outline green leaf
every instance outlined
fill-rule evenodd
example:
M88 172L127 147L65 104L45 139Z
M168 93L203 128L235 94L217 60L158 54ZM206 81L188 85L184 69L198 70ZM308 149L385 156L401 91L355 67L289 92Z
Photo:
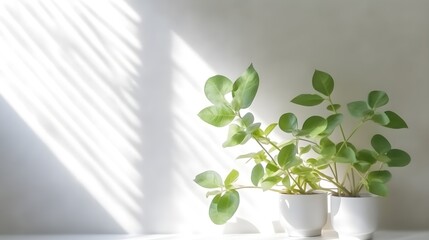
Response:
M312 85L315 90L325 95L325 96L329 96L332 92L334 88L334 83L333 79L328 73L317 70L315 70L312 80Z
M342 106L339 104L332 104L334 105L329 105L327 106L327 110L334 112L335 112Z
M359 151L358 151L356 155L357 160L359 160L361 162L365 162L371 165L375 163L377 160L374 152L370 150L364 149Z
M332 134L332 133L338 125L340 125L343 119L343 115L340 113L336 114L335 114L328 116L327 121L327 126L325 130L321 133L321 135L326 136L328 136Z
M320 140L320 154L325 157L330 157L334 155L335 155L336 151L336 147L335 145L329 138L325 137Z
M271 176L277 173L278 170L279 172L279 168L275 165L272 163L268 163L265 168L265 170L268 176Z
M368 182L368 190L369 192L379 196L383 196L383 197L388 195L388 190L386 184L383 183L378 181L372 181Z
M224 185L228 187L229 186L233 184L238 178L239 176L239 172L237 170L233 169L227 176L225 179L224 184Z
M237 159L251 159L258 153L253 153L253 152L251 153L243 154L238 156L238 157L235 158Z
M224 148L229 147L235 146L241 144L244 140L246 138L247 134L245 131L243 131L241 127L235 124L231 124L229 128L227 140L222 145Z
M382 154L384 154L391 150L391 145L387 139L383 136L379 134L377 134L373 136L371 140L371 145L377 153Z
M262 165L263 164L256 164L253 168L251 174L251 182L252 182L254 186L258 186L261 180L264 175L264 169Z
M288 133L290 133L297 129L298 125L297 119L295 115L292 113L286 113L282 115L279 120L279 128L285 132Z
M391 160L387 163L389 167L403 167L409 164L411 160L411 158L408 153L402 150L398 149L391 149L391 150L387 152L387 155L390 159Z
M272 176L267 178L262 181L261 186L264 192L265 191L271 189L273 187L282 180L282 177L276 176Z
M236 115L234 111L225 105L214 105L205 108L198 113L198 116L204 121L214 126L218 127L222 127L227 125L231 123L234 119Z
M319 95L315 94L301 94L291 100L291 102L299 105L306 106L313 106L318 105L324 101L324 98Z
M307 145L304 147L300 147L299 150L299 154L302 155L308 153L312 148L312 146L311 145Z
M335 162L340 163L352 163L356 161L356 157L355 153L351 147L343 147L337 154L334 160Z
M240 109L244 109L249 107L252 103L256 95L258 89L259 83L259 78L258 74L254 68L252 63L243 74L234 82L233 87L232 93L233 95L233 99L237 102Z
M218 224L218 225L225 224L235 213L238 208L240 201L239 195L237 191L235 190L229 190L223 195L219 194L214 197L210 205L209 212L209 216L213 223Z
M209 170L199 174L195 177L194 182L195 182L202 187L207 188L217 188L222 186L222 179L220 175L217 172Z
M264 131L264 135L267 136L273 131L278 124L277 123L273 123L269 125L268 125L266 129Z
M373 171L368 174L368 181L376 181L384 183L386 183L391 179L392 175L389 171L385 170L380 170L378 171Z
M365 101L357 101L346 104L351 115L358 118L366 116L370 113L371 113L371 110L368 105Z
M388 116L386 115L388 114L382 113L377 113L372 116L371 120L380 125L385 126L388 124L389 124L390 120Z
M388 95L385 92L381 91L371 91L368 96L368 105L373 109L375 109L385 105L388 103L389 99Z
M242 122L245 127L246 125L246 127L251 125L251 123L252 125L254 121L254 117L253 114L249 112L250 113L246 113L242 118Z
M321 133L326 129L327 125L327 120L322 117L318 116L311 116L305 121L301 130L301 133L298 135L303 135L307 136L314 137Z
M391 159L385 154L379 154L376 158L376 160L383 163L387 163L391 161Z
M291 184L290 178L289 176L285 176L282 180L283 187L284 185L286 188L290 188Z
M390 121L389 122L388 124L384 125L386 127L395 129L408 128L407 124L406 123L399 115L394 112L390 111L386 111L385 113L388 117Z
M357 162L353 163L354 168L358 170L360 173L364 173L368 171L370 169L371 165L370 163L363 161L358 160Z
M281 149L278 155L278 164L283 168L290 162L292 162L296 157L297 149L294 143L286 146Z
M205 94L208 100L214 104L225 103L226 103L225 96L226 94L231 92L233 84L231 80L224 76L218 75L217 75L208 79L205 84L204 89Z
M252 134L257 131L260 130L261 123L254 123L250 125L246 128L246 133L250 135L251 134Z

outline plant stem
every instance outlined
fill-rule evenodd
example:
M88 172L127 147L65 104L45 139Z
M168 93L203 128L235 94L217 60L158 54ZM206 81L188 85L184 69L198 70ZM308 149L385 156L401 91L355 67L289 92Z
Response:
M234 186L233 190L234 188L234 190L243 189L262 189L261 187L253 186L237 185L239 186ZM276 189L268 189L266 190L280 193L284 193L284 191Z
M333 184L340 190L347 194L347 195L351 195L351 192L346 189L342 184L340 184L337 182L331 177L325 174L318 170L314 169L314 171L318 173L318 174L326 179ZM340 192L339 193L340 195Z
M273 163L287 174L292 181L296 184L299 189L299 190L301 193L305 193L305 191L296 181L296 180L287 169L285 170L282 169L275 160L269 152L262 144L259 140L254 137L252 137L258 144L263 150L271 159Z

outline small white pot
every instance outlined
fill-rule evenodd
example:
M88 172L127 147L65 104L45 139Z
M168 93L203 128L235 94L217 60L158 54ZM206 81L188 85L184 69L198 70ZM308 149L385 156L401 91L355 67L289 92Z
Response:
M356 240L364 240L371 239L378 226L379 212L379 204L380 198L375 196L371 196L356 197L345 197L331 196L331 221L333 229L338 233L339 239Z
M327 217L327 194L323 193L318 193L314 194L302 195L280 194L279 205L282 219L282 223L286 229L289 236L296 237L309 237L321 235L321 231L326 223Z

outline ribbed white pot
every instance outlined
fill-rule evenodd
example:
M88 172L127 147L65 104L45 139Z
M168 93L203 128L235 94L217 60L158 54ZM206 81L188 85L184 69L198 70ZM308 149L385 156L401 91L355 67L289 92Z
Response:
M372 239L373 233L378 229L379 209L379 204L380 198L375 196L349 197L345 197L331 196L331 221L333 229L338 233L339 239L356 240L363 240Z
M300 195L280 194L279 204L282 222L287 231L288 235L294 237L309 237L321 235L321 231L325 224L327 219L327 194L323 193L314 193L316 194Z

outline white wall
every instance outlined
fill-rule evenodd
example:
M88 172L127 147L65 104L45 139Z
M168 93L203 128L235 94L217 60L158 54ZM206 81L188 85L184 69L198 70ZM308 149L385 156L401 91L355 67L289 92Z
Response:
M283 112L302 110L288 102L296 94L310 90L310 79L315 68L331 73L336 81L336 97L340 100L365 98L369 90L380 89L387 91L391 99L389 106L405 118L410 126L408 130L387 131L379 128L372 128L389 136L394 145L407 150L412 155L412 162L408 167L394 170L390 187L391 193L382 209L382 227L393 229L429 229L428 188L426 184L429 165L424 151L429 142L427 100L429 85L426 72L429 66L429 3L424 1L200 1L128 1L116 0L106 3L91 1L57 2L49 0L35 1L3 1L0 6L0 92L2 96L0 103L0 233L21 233L228 232L232 231L271 232L278 229L274 195L248 191L243 193L241 206L235 218L225 227L212 225L207 216L208 200L192 180L196 173L212 168L225 174L233 167L245 168L233 159L247 149L221 149L227 129L219 130L201 122L195 114L207 104L202 91L205 80L213 74L223 74L234 79L252 62L262 78L259 91L252 109L263 123L275 122ZM362 142L370 133L358 135Z

